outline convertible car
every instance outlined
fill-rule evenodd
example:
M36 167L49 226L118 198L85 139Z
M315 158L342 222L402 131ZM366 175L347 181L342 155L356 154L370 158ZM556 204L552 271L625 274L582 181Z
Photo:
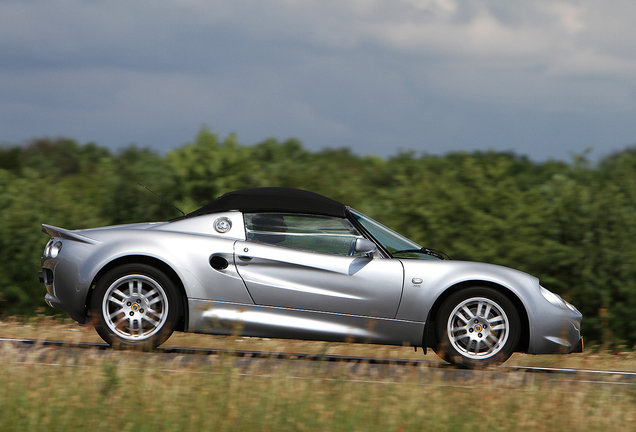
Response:
M445 361L472 368L502 363L515 351L538 354L582 352L580 325L582 316L575 307L541 286L538 279L520 271L491 264L450 260L445 254L423 247L344 204L308 191L285 188L256 188L227 193L196 211L167 222L144 223L79 230L68 230L44 224L42 230L52 237L45 248L39 275L47 290L45 302L68 313L76 321L93 325L106 342L117 347L153 348L163 343L174 331L330 341L347 341L420 347L425 351L431 346Z

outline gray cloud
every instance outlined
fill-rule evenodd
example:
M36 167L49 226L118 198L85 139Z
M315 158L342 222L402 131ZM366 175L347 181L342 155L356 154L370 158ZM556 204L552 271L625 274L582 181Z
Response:
M600 155L636 142L636 44L636 30L630 21L636 13L634 2L614 0L601 3L590 0L487 1L431 0L329 0L207 1L189 0L158 2L51 0L47 1L0 1L0 140L14 142L45 135L61 135L119 148L133 142L166 151L191 139L204 123L222 135L238 131L240 142L251 143L270 137L298 137L310 148L348 146L360 153L393 154L400 148L432 153L466 149L513 150L539 159L562 158L593 146Z

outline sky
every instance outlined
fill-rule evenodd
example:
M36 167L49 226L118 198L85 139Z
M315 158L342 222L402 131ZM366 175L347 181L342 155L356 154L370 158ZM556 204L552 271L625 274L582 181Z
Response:
M308 150L348 147L356 154L388 156L411 150L419 154L443 154L453 151L512 151L538 161L553 159L569 161L575 153L598 159L636 144L636 6L635 0L251 0L44 0L0 0L0 144L13 145L44 137L66 137L119 150L132 144L165 152L194 140L203 126L223 138L235 132L241 144L252 145L271 137L281 140L297 137Z

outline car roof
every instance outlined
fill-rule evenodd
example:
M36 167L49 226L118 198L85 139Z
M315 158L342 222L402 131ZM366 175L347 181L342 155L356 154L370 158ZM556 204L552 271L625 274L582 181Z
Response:
M235 191L226 193L208 204L186 215L187 218L213 213L235 210L246 212L282 212L315 214L329 216L346 217L346 205L313 192L293 188L273 187L262 187Z

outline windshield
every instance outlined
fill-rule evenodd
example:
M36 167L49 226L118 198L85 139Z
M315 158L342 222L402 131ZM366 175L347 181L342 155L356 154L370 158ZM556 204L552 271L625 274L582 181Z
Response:
M430 254L426 249L409 239L397 233L374 220L350 208L352 216L380 243L393 257L420 259L440 259Z

